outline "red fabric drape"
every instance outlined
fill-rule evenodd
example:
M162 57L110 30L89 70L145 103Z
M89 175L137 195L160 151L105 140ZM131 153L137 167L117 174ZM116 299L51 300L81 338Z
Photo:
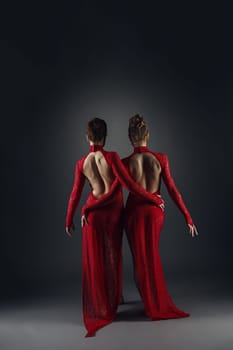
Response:
M83 309L83 317L85 326L88 332L86 336L93 336L98 329L112 322L115 317L120 300L122 288L122 237L123 229L122 224L123 204L122 189L114 193L111 199L109 198L107 206L90 211L88 217L88 225L83 226L82 251L82 287ZM96 201L91 192L86 204L94 204Z
M160 235L164 221L164 212L159 208L148 203L143 202L131 193L128 198L125 210L126 226L126 232L133 259L135 281L142 299L146 313L150 319L154 320L185 317L190 315L182 311L177 308L172 301L167 289L159 253L159 243Z

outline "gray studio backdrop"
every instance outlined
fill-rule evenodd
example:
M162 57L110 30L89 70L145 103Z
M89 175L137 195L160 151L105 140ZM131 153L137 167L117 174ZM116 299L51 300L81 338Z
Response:
M108 136L106 149L117 151L122 158L132 151L127 136L128 118L135 113L143 113L150 129L150 149L168 154L175 181L196 224L200 235L194 239L189 236L184 219L162 187L162 193L166 202L166 220L161 236L160 251L165 272L168 280L174 279L186 282L198 278L214 280L218 277L228 280L232 267L231 249L232 245L232 236L230 227L232 187L232 119L227 117L226 106L230 97L231 84L225 85L226 70L233 64L226 61L221 50L222 42L214 16L209 16L209 8L176 11L176 4L171 4L169 14L162 4L152 10L135 3L122 6L107 2L103 8L85 1L68 6L56 5L56 12L53 6L34 10L30 18L22 7L13 24L6 23L7 32L6 39L1 42L2 48L1 62L4 97L1 104L3 120L1 140L4 146L2 160L2 213L1 295L29 295L35 293L61 293L65 290L80 290L81 276L81 247L80 210L89 189L85 188L75 219L77 229L72 239L65 235L65 217L68 199L72 186L75 162L88 151L85 135L86 122L97 115L108 122ZM124 283L132 283L131 256L124 239Z
M148 81L133 85L125 82L112 85L110 80L95 79L84 83L82 91L74 86L66 94L59 98L42 112L33 128L26 135L26 141L21 150L18 175L18 192L15 230L14 237L8 237L6 247L8 288L15 292L16 286L20 293L46 292L50 289L57 291L65 289L71 289L81 283L81 243L80 210L90 188L86 186L75 217L76 231L72 239L65 235L65 217L68 198L72 187L75 162L87 152L89 147L85 139L85 131L87 120L97 115L108 122L108 137L105 149L117 151L122 158L132 151L127 135L128 118L135 112L143 113L150 129L149 147L153 150L167 153L170 159L171 169L177 185L191 213L200 233L199 237L193 239L189 236L184 218L167 194L166 188L162 187L162 193L166 202L166 220L161 236L160 250L165 272L169 276L187 278L220 274L228 271L230 264L230 253L228 245L227 216L221 205L225 200L224 184L228 181L222 169L224 162L223 156L225 144L224 125L211 116L219 111L214 96L210 111L205 110L197 96L189 91L189 83L184 90L174 85L154 84ZM132 280L131 259L126 240L124 240L124 279L126 284Z

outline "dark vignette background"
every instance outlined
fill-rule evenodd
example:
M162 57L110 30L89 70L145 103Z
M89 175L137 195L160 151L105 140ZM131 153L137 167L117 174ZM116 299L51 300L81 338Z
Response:
M131 150L127 137L128 118L135 112L143 113L150 127L150 147L154 150L168 153L175 180L198 227L201 236L194 240L188 236L183 218L164 191L167 211L160 249L167 278L180 278L184 281L200 280L212 281L217 290L227 281L227 288L231 288L232 260L232 229L231 225L232 169L232 57L230 19L226 15L228 11L221 6L203 2L201 6L194 2L176 3L155 2L87 1L45 3L34 1L13 3L4 6L1 12L1 98L2 187L1 224L1 293L3 297L50 293L54 294L73 289L78 290L81 279L81 232L79 226L80 205L76 215L77 233L71 241L64 233L66 207L73 180L74 163L88 150L84 135L87 120L96 116L104 118L109 126L107 148L117 150L122 157L128 154ZM130 256L126 243L124 249L125 284L131 277ZM81 204L85 200L86 188Z

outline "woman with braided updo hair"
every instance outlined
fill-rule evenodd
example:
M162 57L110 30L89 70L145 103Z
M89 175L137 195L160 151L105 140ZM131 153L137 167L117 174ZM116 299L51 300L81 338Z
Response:
M143 302L146 313L150 319L154 320L176 318L187 317L189 314L177 308L174 304L168 292L158 250L161 230L164 222L164 206L157 206L148 202L134 194L130 193L127 200L125 211L125 220L126 232L133 258L134 268L134 275L135 281ZM132 154L123 160L124 163L133 179L143 188L155 196L160 196L161 179L163 180L172 199L184 215L189 231L192 237L198 234L190 214L184 203L171 175L169 163L167 155L162 153L153 152L147 148L147 144L149 136L149 131L143 116L137 114L129 120L128 136L134 149Z

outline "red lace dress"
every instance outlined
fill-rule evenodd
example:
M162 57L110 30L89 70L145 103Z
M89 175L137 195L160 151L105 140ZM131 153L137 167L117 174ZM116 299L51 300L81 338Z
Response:
M135 194L139 194L144 201L158 205L162 203L162 199L147 192L134 182L125 168L116 152L107 152L100 146L94 146L90 147L90 152L101 151L110 167L115 175L115 179L108 193L96 199L91 191L86 202L82 209L82 214L86 215L88 219L88 225L83 226L82 233L82 293L83 315L84 323L87 330L86 336L94 336L97 330L113 321L120 301L122 286L121 284L122 256L123 208L123 204L122 185ZM85 181L85 177L83 173L83 165L87 155L76 163L74 183L72 191L69 199L66 220L66 227L70 227L73 222L73 217L81 196Z
M131 193L130 193L127 200L125 211L125 223L127 236L133 258L134 268L134 273L135 281L142 299L146 313L150 319L154 320L176 318L187 317L189 314L177 308L174 304L167 290L165 279L159 254L159 240L164 221L164 211L148 202L148 203ZM129 169L129 161L131 157L137 153L145 152L153 154L159 162L161 167L161 176L168 190L170 195L178 207L184 215L187 223L192 224L192 219L185 205L179 192L176 187L170 171L168 158L165 154L152 152L146 147L136 147L131 155L122 161ZM154 194L155 195L160 194L160 189Z

